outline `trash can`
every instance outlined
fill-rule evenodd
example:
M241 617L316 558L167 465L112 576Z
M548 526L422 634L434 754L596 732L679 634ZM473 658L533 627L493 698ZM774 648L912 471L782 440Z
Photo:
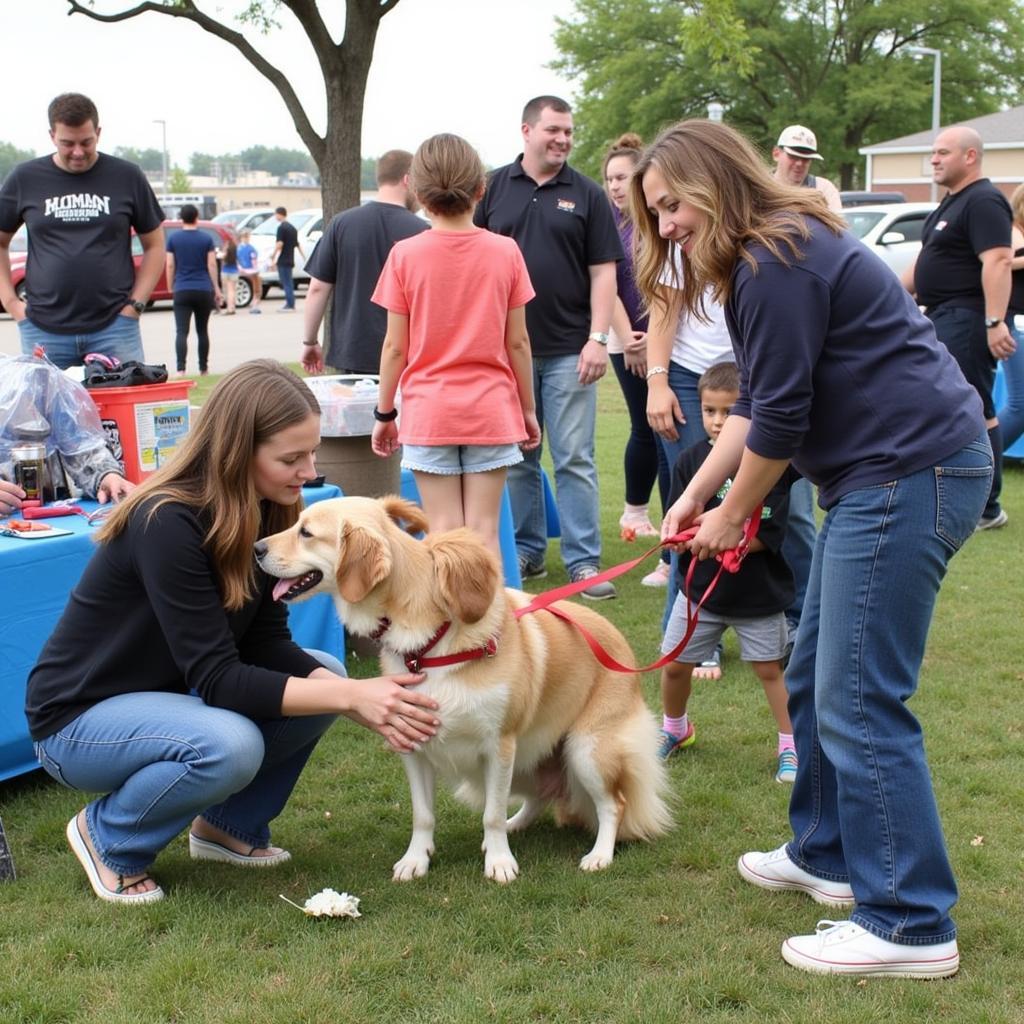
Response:
M317 457L318 471L324 475L327 482L339 486L344 494L377 497L387 494L399 494L401 484L400 453L385 459L373 454L370 442L374 424L373 411L378 399L379 378L368 376L335 375L306 378L305 382L313 392L321 407L321 445Z
M103 428L112 452L122 465L125 478L135 483L139 483L168 460L189 431L191 420L188 392L194 385L194 381L177 380L164 383L118 388L96 388L88 391L98 409Z

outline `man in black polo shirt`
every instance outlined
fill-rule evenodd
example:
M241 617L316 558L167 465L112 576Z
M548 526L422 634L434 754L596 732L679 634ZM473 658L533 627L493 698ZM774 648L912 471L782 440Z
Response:
M514 238L522 251L537 296L525 307L532 350L537 413L553 456L563 558L572 581L596 576L601 554L597 474L595 462L596 382L606 373L608 332L617 291L615 263L624 256L610 205L601 188L566 164L572 145L573 121L570 105L555 96L541 96L529 101L522 114L523 153L513 163L495 171L474 216L478 225ZM545 576L546 529L539 446L509 471L508 478L521 572L525 579ZM581 593L584 598L600 600L616 596L612 583L595 583Z
M930 214L922 229L922 247L915 264L903 273L903 284L922 305L935 326L936 334L954 356L965 376L982 398L989 438L993 448L995 471L989 500L977 527L981 530L1003 527L1009 518L1000 506L1002 443L993 397L996 360L1009 358L1016 348L1005 319L1011 288L1011 241L1012 213L1008 201L988 179L981 176L983 142L977 132L967 126L956 126L939 133L933 144L931 161L934 180L949 190L935 211Z
M275 217L278 222L274 252L271 262L271 269L276 268L285 297L284 305L277 312L289 312L295 310L295 296L293 278L295 259L294 255L296 248L303 257L306 257L299 243L296 229L287 219L287 210L283 206L275 209Z

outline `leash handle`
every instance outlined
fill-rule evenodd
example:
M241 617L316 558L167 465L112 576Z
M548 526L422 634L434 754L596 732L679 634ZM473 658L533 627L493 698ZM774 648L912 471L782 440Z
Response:
M608 653L591 633L563 609L551 606L556 602L572 597L595 583L617 578L634 568L655 552L666 546L691 540L697 534L699 527L693 526L656 544L639 557L606 570L597 576L567 584L538 595L529 604L512 611L516 618L544 609L577 629L581 634L600 664L613 671L626 674L637 674L659 669L674 660L690 640L697 625L699 611L715 588L723 572L737 572L760 526L761 508L760 503L745 524L743 537L737 546L716 556L720 566L696 606L691 603L690 595L693 575L698 561L692 558L687 573L683 592L687 603L687 627L682 638L675 647L652 664L638 668L624 665Z

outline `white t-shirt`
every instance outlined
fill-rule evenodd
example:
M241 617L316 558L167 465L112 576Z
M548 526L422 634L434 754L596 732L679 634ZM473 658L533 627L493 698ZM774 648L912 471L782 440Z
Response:
M681 316L675 332L671 360L688 370L699 375L718 362L735 362L731 341L725 321L724 308L713 300L710 288L704 295L704 309L711 321L706 323L699 319L686 315ZM677 249L672 250L676 269L676 277L672 273L671 268L666 266L658 283L668 288L674 288L674 282L682 278L682 264L681 255Z

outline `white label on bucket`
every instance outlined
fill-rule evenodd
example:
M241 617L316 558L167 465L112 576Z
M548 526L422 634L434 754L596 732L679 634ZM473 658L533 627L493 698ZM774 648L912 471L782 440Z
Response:
M189 433L190 411L188 399L182 399L156 403L139 404L134 407L137 443L137 451L140 470L145 473L152 472L167 462L179 443Z

